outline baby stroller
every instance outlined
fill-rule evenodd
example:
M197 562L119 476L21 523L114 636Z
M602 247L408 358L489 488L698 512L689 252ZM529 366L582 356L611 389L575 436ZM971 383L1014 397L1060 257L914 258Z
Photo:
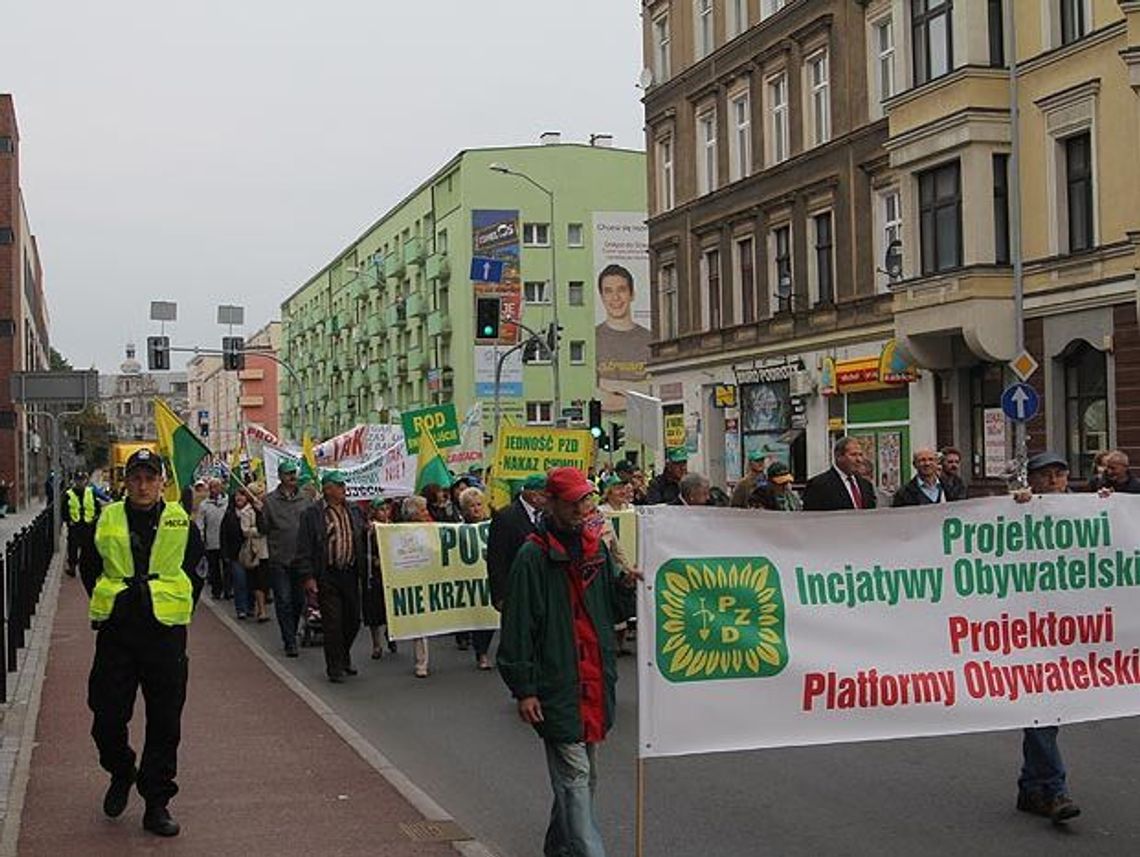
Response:
M316 594L312 593L306 593L306 602L302 612L301 623L301 647L308 647L323 645L323 628L319 606Z

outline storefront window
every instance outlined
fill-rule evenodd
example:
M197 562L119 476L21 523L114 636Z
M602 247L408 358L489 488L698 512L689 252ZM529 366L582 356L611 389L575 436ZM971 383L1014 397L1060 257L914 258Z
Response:
M985 478L987 473L986 458L985 411L995 409L1000 409L1003 386L1003 369L1001 365L988 363L977 366L970 370L971 449L972 455L971 476L976 479ZM995 472L991 467L990 472Z
M1065 382L1067 456L1072 476L1085 478L1090 474L1095 453L1108 448L1109 440L1108 436L1107 371L1105 354L1082 340L1071 344L1062 356Z
M741 385L739 389L741 430L744 461L748 461L748 455L755 450L761 451L772 460L779 460L790 465L790 451L785 436L790 426L791 411L789 381L784 380L770 382Z

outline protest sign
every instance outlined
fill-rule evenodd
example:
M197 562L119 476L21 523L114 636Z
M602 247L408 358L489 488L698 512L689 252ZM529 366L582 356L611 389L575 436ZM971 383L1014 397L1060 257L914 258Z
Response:
M402 416L402 424L404 439L409 453L416 455L419 451L419 440L421 433L428 432L439 449L459 446L462 441L454 403L449 402L439 406L434 406L406 412Z
M476 524L410 524L376 525L384 584L389 636L398 640L470 630L498 628L499 614L492 606L485 562L486 546L490 523Z
M345 464L340 468L346 478L346 496L350 501L371 499L382 494L390 496L404 496L415 493L416 457L407 455L402 443L398 443L369 459L355 464ZM279 484L278 469L283 461L290 460L301 466L301 453L266 445L264 451L267 487L271 492Z
M638 536L636 510L631 508L627 510L606 512L617 537L618 544L627 561L635 568L638 564Z
M314 446L314 455L319 465L327 467L346 461L362 461L374 459L396 444L403 440L403 432L400 426L377 424L360 424L349 430Z
M639 606L640 753L643 757L959 733L1120 717L1140 714L1140 498L1129 496L1053 495L1018 504L1008 497L866 513L782 513L652 507L639 512L639 542L645 579Z
M592 439L588 431L528 426L501 426L494 468L495 475L502 479L523 479L534 474L544 474L552 468L566 466L576 467L585 473L588 469L593 452Z

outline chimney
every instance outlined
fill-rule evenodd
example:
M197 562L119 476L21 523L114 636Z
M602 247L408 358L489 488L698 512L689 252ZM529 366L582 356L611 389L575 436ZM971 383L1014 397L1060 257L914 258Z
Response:
M557 131L548 131L541 134L539 139L542 145L558 145L561 141L561 133Z
M599 148L612 148L613 142L613 135L606 133L600 133L598 134L591 134L590 139L590 145Z

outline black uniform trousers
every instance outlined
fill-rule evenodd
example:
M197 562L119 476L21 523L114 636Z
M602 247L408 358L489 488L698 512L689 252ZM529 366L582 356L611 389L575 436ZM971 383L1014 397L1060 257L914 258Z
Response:
M360 583L355 567L343 569L331 569L318 580L318 597L323 633L323 646L326 662L326 669L329 676L343 675L345 668L351 666L351 646L358 633L361 621Z
M177 752L180 741L180 718L186 695L188 671L186 626L164 626L152 617L124 617L125 622L114 616L97 631L95 655L88 686L88 705L94 715L91 733L98 750L100 765L113 776L127 776L134 769L136 756L129 742L128 725L133 712L137 690L141 688L145 705L146 729L141 761L138 767L137 789L148 805L164 805L176 794Z
M68 522L67 546L68 556L68 567L73 570L79 569L89 553L95 550L94 542L95 524L91 522Z

